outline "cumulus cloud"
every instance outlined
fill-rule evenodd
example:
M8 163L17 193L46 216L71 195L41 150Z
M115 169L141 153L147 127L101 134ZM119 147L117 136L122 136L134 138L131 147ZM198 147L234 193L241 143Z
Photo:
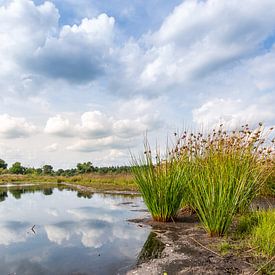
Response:
M252 126L256 125L260 122L265 122L270 123L275 120L275 115L273 109L273 105L270 103L266 105L262 106L259 104L248 104L244 102L240 99L220 98L216 98L206 102L199 107L193 110L193 118L194 122L200 125L204 125L210 127L216 127L220 122L231 129L237 128L244 124L248 123Z
M105 14L100 14L98 17L90 19L84 18L80 24L71 26L67 25L63 26L59 33L58 37L48 37L44 46L38 48L35 52L33 58L29 61L32 69L50 77L65 79L69 81L80 82L90 81L94 79L105 72L107 69L106 63L108 62L109 52L112 41L114 24L115 21L113 17L109 17Z
M113 122L111 117L109 117L105 114L99 111L94 111L90 112L86 112L82 114L81 119L81 124L76 126L76 128L80 133L83 136L89 138L97 138L104 137L108 136L112 134L112 124Z
M143 25L149 27L139 36L128 24L134 20L132 16L122 16L123 3L119 3L115 13L114 7L104 8L88 13L79 13L77 18L70 17L77 11L71 9L85 5L68 5L65 14L58 2L46 2L40 5L30 0L8 0L0 3L0 107L3 114L14 108L18 117L35 117L39 124L48 119L44 131L46 139L52 139L43 145L56 143L55 136L64 142L60 159L74 155L65 148L79 152L79 162L84 156L81 152L94 152L105 149L106 154L102 159L112 152L113 156L124 153L126 148L137 145L137 138L147 131L157 131L155 135L166 135L166 129L175 125L180 127L182 122L193 118L194 122L214 124L216 120L228 121L229 125L235 125L245 119L251 121L265 120L272 125L275 119L271 114L271 102L274 102L275 74L275 58L274 37L275 25L274 12L275 4L273 0L245 0L241 1L207 0L169 1L169 4L160 3L162 12L157 24L144 20ZM28 136L32 132L25 130L33 125L25 120L14 127L6 125L0 133L2 137ZM138 14L138 18L142 18L144 10L134 10L137 6L133 3L131 14ZM56 146L48 145L45 151L54 151ZM72 116L63 115L70 112ZM130 38L129 31L134 34ZM169 5L169 10L163 7ZM9 126L14 130L7 130Z
M51 134L65 137L74 135L73 134L73 128L70 124L70 121L60 115L57 115L53 117L50 117L47 121L46 125L44 129L45 133Z
M18 64L22 62L27 57L40 46L44 44L48 36L53 35L58 27L59 13L58 11L52 3L47 1L40 5L35 5L33 1L25 0L18 1L14 0L15 1L8 1L6 5L0 5L0 24L1 28L0 35L0 56L2 61L0 65L1 73L9 73L17 68Z
M131 147L135 144L132 139L124 139L113 136L109 136L109 137L91 140L80 140L78 141L74 144L67 147L68 151L69 150L84 152L93 152L110 149L112 148L119 149L126 149Z
M135 146L135 139L142 136L146 131L150 131L159 128L161 125L161 121L157 112L154 111L144 114L144 110L151 104L145 104L145 106L136 106L137 108L131 114L128 108L124 108L122 103L119 117L125 117L127 112L129 118L119 118L114 116L110 116L98 110L94 111L86 112L81 115L79 124L73 124L69 119L59 115L49 118L44 129L44 133L55 135L61 137L74 137L79 139L72 144L66 147L69 150L84 152L94 152L102 150L111 150L128 149L133 146ZM56 150L57 145L47 146L48 150ZM114 156L117 151L113 151L112 159ZM119 155L122 156L123 153Z
M174 10L164 21L159 30L152 35L149 39L153 45L151 52L152 59L146 66L141 76L145 82L165 81L180 82L204 77L219 69L229 65L239 59L248 57L258 49L260 43L269 35L274 31L275 20L273 15L274 3L272 0L265 0L260 2L247 0L241 2L237 1L222 1L218 0L198 1L193 0L189 1L184 1L181 5L177 6Z
M36 127L32 124L26 121L26 119L22 117L13 117L7 114L2 114L4 115L0 115L0 135L3 137L8 139L13 138L22 138L27 137L34 133L36 131Z

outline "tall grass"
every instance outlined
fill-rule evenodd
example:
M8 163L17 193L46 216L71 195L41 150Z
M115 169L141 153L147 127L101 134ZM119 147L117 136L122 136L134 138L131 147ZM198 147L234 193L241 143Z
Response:
M268 174L265 168L265 164L270 161L267 150L260 147L265 142L263 138L263 130L261 126L253 131L250 130L247 125L242 127L241 131L234 131L230 132L224 131L222 125L216 130L214 129L211 134L205 137L202 133L195 134L186 132L178 141L174 151L179 153L185 161L188 156L189 161L188 164L190 173L190 177L188 181L188 191L191 205L196 211L207 232L212 236L220 236L226 233L233 220L234 215L239 211L247 209L254 197L258 194L262 187Z
M170 156L166 155L163 161L159 153L157 151L155 156L153 156L148 142L145 142L145 155L138 158L132 157L132 171L136 182L143 197L144 201L154 220L164 222L172 220L177 214L182 202L184 196L187 174L186 176L188 166L185 166L183 161L178 161L178 159L171 155Z
M266 210L249 212L239 218L237 229L237 234L241 237L248 237L249 243L259 252L267 256L275 256L275 209L270 209Z
M259 251L266 255L271 256L275 256L275 210L269 210L267 211L263 211L259 212L258 217L258 223L252 231L251 242L257 247L258 251Z

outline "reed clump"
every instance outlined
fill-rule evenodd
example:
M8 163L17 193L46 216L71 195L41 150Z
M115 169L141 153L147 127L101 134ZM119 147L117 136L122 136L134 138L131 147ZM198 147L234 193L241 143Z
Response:
M156 221L165 222L173 220L176 216L178 211L181 206L184 197L186 186L187 170L188 166L185 166L183 161L179 161L176 157L167 154L163 159L158 151L153 155L147 140L146 142L144 155L138 158L132 157L132 171L136 182L143 197L145 203L154 220Z
M188 157L189 175L190 177L187 183L188 188L189 202L196 211L207 232L212 236L220 236L226 233L236 213L240 211L245 211L250 204L252 200L262 189L268 177L269 173L266 169L267 165L274 167L274 148L270 147L263 147L266 143L269 135L273 128L268 131L264 131L261 123L258 128L251 131L247 125L242 126L241 130L231 131L224 130L222 125L206 136L201 133L194 134L185 132L177 141L174 149L170 154L176 154L185 161Z

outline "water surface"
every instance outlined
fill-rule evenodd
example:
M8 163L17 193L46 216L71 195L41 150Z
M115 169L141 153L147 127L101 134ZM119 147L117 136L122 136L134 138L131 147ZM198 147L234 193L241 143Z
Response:
M10 187L9 189L0 188L0 274L54 274L122 274L136 263L139 254L150 232L149 228L136 225L126 220L147 215L142 211L145 207L140 197L82 193L68 190L48 189L32 191L31 188L15 189Z

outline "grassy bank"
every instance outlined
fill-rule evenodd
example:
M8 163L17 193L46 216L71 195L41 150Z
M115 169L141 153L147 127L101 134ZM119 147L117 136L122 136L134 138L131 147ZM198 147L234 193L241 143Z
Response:
M50 184L61 183L67 183L89 187L99 190L137 191L137 186L134 181L132 176L130 173L112 174L102 174L90 173L88 174L68 177L60 176L49 176L27 175L12 175L8 174L4 175L0 175L0 184L2 185L10 183L15 184L25 184L29 183L42 184L52 183Z

